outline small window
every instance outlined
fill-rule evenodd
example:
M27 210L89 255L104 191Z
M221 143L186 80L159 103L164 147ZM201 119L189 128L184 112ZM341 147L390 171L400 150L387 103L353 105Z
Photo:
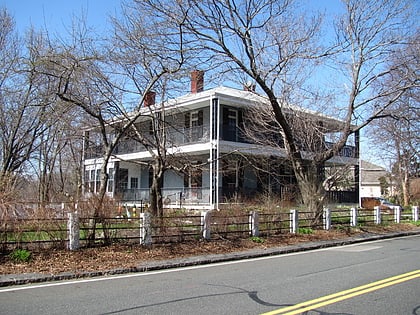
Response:
M100 191L101 181L101 171L102 170L98 169L96 171L96 181L95 179L96 187L96 192L99 192Z
M138 189L139 185L138 184L138 178L136 177L131 177L130 180L130 188L133 189Z
M117 178L118 184L117 184L120 191L125 191L128 187L128 169L120 168L117 173Z
M114 170L113 168L109 168L108 173L109 178L108 180L108 184L107 191L109 192L113 192L114 182Z
M90 192L94 192L95 186L95 170L90 170L89 184L89 188Z

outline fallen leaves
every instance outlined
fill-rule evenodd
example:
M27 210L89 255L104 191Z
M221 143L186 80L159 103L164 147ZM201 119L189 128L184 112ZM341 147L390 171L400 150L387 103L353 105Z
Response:
M33 252L31 261L27 263L15 263L9 259L6 253L0 255L0 274L40 273L54 275L66 272L72 272L79 273L83 272L104 271L124 268L132 268L146 261L170 259L201 255L235 252L256 248L262 249L272 247L289 245L304 242L337 239L341 239L364 231L316 231L312 234L298 235L284 234L262 238L265 242L254 242L250 239L228 239L220 238L209 241L194 241L173 244L152 246L150 249L139 245L118 244L109 246L81 249L77 251L60 250L56 249L42 250ZM384 233L400 230L409 230L415 228L414 225L392 225L388 227L374 227L367 232Z

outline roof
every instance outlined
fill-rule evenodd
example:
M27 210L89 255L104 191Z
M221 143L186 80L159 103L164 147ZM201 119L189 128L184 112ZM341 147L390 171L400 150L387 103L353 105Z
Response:
M380 183L379 178L383 177L388 175L388 172L382 167L374 164L367 161L362 160L361 163L361 183L365 185L379 185Z
M269 101L267 97L254 92L232 88L223 86L219 86L211 89L196 93L189 93L179 97L169 100L165 104L167 109L180 107L203 100L207 100L211 98L218 98L225 102L231 100L236 105L240 107L246 107L255 104L270 105ZM329 116L317 111L312 110L295 105L288 104L281 107L287 111L298 111L313 116L321 117L324 121L335 125L344 123L342 120Z
M190 93L168 100L163 103L165 110L182 110L183 107L190 109L192 108L190 106L198 105L208 101L213 98L218 98L225 104L240 107L248 107L256 104L269 106L270 104L267 97L254 92L232 88L230 87L220 86L214 88L196 93ZM327 122L332 126L338 126L344 123L342 120L326 115L320 112L293 105L288 104L281 107L287 111L296 111L321 118L326 124ZM139 113L134 111L126 115L112 118L109 122L111 124L121 122L127 119L129 117L140 116L150 113L150 110L155 110L159 111L162 107L162 103L141 108ZM85 130L91 130L95 127L88 128Z

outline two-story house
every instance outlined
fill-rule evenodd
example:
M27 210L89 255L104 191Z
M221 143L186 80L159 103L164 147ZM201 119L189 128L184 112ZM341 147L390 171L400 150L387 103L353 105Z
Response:
M164 175L163 186L164 204L168 207L182 207L194 209L219 209L222 203L250 198L258 193L267 192L283 198L290 198L296 183L293 173L287 165L286 153L284 149L257 145L244 136L243 125L245 114L249 109L257 104L265 104L269 106L267 99L257 94L251 89L240 90L226 87L218 87L208 90L204 90L204 72L194 70L191 75L191 91L185 95L169 101L163 105L155 104L153 93L146 97L143 110L148 114L152 105L154 113L159 113L166 126L166 148L172 158L180 157L178 163L190 165L182 172L167 170ZM107 190L108 194L125 204L132 205L148 202L151 179L150 167L146 164L152 156L140 142L127 138L120 141L108 165L109 180ZM100 167L103 162L98 145L85 140L84 167L85 192L96 192L99 188ZM335 165L353 165L358 172L358 137L355 137L355 143L345 147L339 155L329 161ZM145 114L138 122L146 133L153 129L148 127L152 121ZM319 114L317 119L326 122L324 126L341 124L339 120ZM358 174L355 174L356 181L354 187L358 187ZM318 115L305 110L307 114Z

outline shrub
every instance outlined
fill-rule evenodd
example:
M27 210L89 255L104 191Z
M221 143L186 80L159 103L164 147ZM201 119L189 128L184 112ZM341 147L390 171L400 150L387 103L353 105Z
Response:
M299 234L313 234L313 232L312 228L299 228L298 231Z
M250 238L251 241L257 243L264 243L264 239L257 236L254 236Z
M25 249L16 249L10 253L9 256L12 261L20 263L25 262L29 262L31 259L31 252Z

